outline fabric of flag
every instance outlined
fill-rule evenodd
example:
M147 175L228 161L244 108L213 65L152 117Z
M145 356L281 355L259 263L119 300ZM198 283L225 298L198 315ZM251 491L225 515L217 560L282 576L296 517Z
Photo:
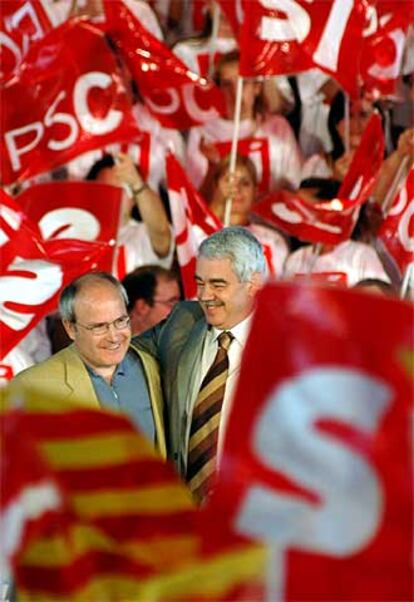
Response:
M30 45L35 41L41 38L51 29L58 24L56 14L46 0L2 0L0 16L0 36L2 40L1 49L2 58L0 68L0 80L7 80L15 74Z
M379 243L385 248L397 265L401 274L403 276L409 265L414 263L414 167L412 167L399 191L397 191L392 205L379 230L377 235Z
M219 219L208 209L207 204L191 183L181 165L171 152L166 159L167 182L172 220L175 238L178 259L186 298L191 299L195 297L196 291L196 286L194 278L196 258L199 240L212 234L223 227ZM201 236L198 241L193 228L198 228L201 232Z
M248 76L288 74L306 70L313 67L318 67L333 77L349 93L355 97L358 93L358 68L361 51L363 31L367 23L370 3L365 0L316 0L310 3L305 0L296 0L292 2L277 2L273 0L250 0L243 3L244 16L239 38L239 45L241 53L240 64L240 75Z
M396 13L390 13L377 17L378 21L375 31L363 39L363 49L360 69L364 90L371 93L374 97L383 96L389 96L396 94L398 79L401 72L409 22L408 15L399 7Z
M24 180L64 164L81 154L113 143L130 141L141 133L132 112L131 99L125 85L115 56L108 45L105 34L86 20L72 18L49 32L31 45L15 77L8 80L2 90L2 119L0 123L2 144L1 167L1 183L6 186Z
M273 554L273 581L267 600L411 600L413 593L412 568L413 521L412 423L414 354L412 332L414 313L410 303L362 291L272 282L260 292L249 337L244 351L239 379L227 425L218 481L206 511L216 518L215 529L222 534L226 528L267 543Z
M18 443L27 432L55 478L62 495L62 500L52 519L39 524L36 533L29 539L25 538L15 548L12 567L19 597L23 600L122 600L139 601L146 600L225 599L228 592L257 589L263 568L264 551L257 546L229 540L211 546L205 546L196 527L197 513L188 490L180 481L171 466L162 461L148 441L136 431L128 419L116 413L85 409L59 400L32 396L27 392L9 398L0 417L2 432L8 431L7 447L3 448L4 460L17 485L2 495L2 500L10 501L15 493L32 482L25 446L18 447ZM10 410L10 404L18 404L22 409ZM18 470L23 463L28 463L28 469Z
M29 187L16 197L17 202L23 210L28 219L39 226L41 235L44 241L74 239L79 240L104 242L114 247L117 237L121 211L122 196L123 192L121 188L99 182L65 181L42 183ZM101 262L100 269L110 272L112 268L112 257L108 256L106 263Z
M122 0L104 0L108 34L115 43L131 74L147 107L163 126L180 130L204 123L225 114L224 100L220 90L212 81L208 81L189 70L168 47L153 36L132 13Z
M268 195L254 205L252 212L286 232L304 241L315 243L338 244L348 239L351 235L357 221L361 205L367 200L373 189L383 160L384 140L380 117L373 113L365 129L359 145L353 156L352 161L341 185L336 198L329 200L318 200L314 202L304 197L299 193L293 193L286 191L279 191Z
M38 224L28 219L15 199L0 190L0 243L1 253L0 276L0 298L1 308L0 331L0 359L4 358L36 325L43 317L56 309L60 292L64 286L83 273L104 268L112 262L114 245L108 242L65 239L43 240Z

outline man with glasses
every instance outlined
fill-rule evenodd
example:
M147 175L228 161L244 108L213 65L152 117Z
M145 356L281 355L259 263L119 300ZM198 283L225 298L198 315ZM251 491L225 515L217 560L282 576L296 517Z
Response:
M122 282L128 296L128 311L131 321L131 329L133 335L138 335L168 317L175 305L181 299L178 276L174 271L166 269L158 265L146 265L138 268L133 271L124 278Z
M18 391L23 388L62 399L72 399L88 407L100 406L126 413L138 428L154 442L161 454L165 456L165 438L163 420L162 397L157 363L151 356L131 345L130 319L127 312L128 297L124 288L112 275L102 272L83 275L67 286L62 292L59 307L63 325L73 343L47 360L20 373L12 381L12 389Z

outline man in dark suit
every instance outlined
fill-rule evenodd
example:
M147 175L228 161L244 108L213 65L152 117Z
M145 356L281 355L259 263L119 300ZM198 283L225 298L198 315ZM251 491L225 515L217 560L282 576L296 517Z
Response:
M249 332L256 295L263 283L266 273L266 263L261 245L249 231L241 227L231 227L222 229L203 241L199 249L196 267L197 301L182 302L177 304L167 320L134 339L134 343L149 352L159 360L165 400L167 407L169 436L168 453L198 499L204 500L210 485L205 483L198 492L201 478L199 469L214 472L216 454L220 455L224 429L234 388L240 367L242 351ZM217 380L221 380L221 391L215 390L215 382L210 382L203 394L205 399L199 406L200 392L204 386L212 365L216 361L222 332L230 341L225 342L227 349L221 351L221 363L215 368ZM214 405L209 409L209 424L204 423L200 426L199 408L208 405L212 396ZM198 457L198 447L203 448L205 457ZM211 441L203 441L203 431ZM202 466L205 459L211 468ZM211 451L214 458L207 458ZM226 369L223 376L223 362ZM199 423L195 424L195 416Z

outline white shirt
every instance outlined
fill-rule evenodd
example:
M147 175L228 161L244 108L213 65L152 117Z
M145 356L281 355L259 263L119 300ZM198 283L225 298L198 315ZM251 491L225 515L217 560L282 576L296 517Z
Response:
M221 413L219 426L218 449L218 456L220 456L222 451L224 436L235 390L237 383L240 370L242 355L248 336L250 330L252 318L252 314L230 329L225 330L231 332L234 338L232 341L228 351L229 367ZM218 337L223 331L212 326L207 332L205 337L200 360L200 369L195 371L192 376L192 381L189 389L190 393L187 403L187 411L190 418L187 425L186 448L188 453L189 436L191 425L191 419L194 406L201 384L214 360L218 349Z
M324 102L325 98L324 94L318 90L329 80L329 76L316 68L296 74L296 77L302 105L301 108L301 122L299 136L299 140L300 146L305 157L308 157L315 153L324 152L328 152L332 150L332 142L328 127L328 119L330 108L328 104Z
M126 273L130 272L136 268L148 264L156 264L168 269L172 267L174 248L174 237L172 233L170 247L167 256L160 258L155 252L152 247L147 228L145 223L130 219L128 223L121 227L118 234L117 243L117 247L122 248L125 255L125 265ZM118 276L122 278L124 274L118 274L118 252L115 259L114 275Z
M319 255L317 258L314 253L314 247L311 245L300 248L288 257L285 267L285 277L289 278L297 274L317 273L332 272L341 272L346 274L348 287L354 286L358 282L365 279L378 279L386 282L390 281L374 249L368 245L364 243L348 240L334 247L333 251Z

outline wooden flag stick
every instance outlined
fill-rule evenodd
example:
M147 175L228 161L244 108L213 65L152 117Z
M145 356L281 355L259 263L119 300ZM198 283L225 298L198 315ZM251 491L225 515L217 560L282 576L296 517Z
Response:
M243 86L243 77L239 76L237 80L236 100L235 105L233 135L230 157L229 172L230 176L235 173L238 141L240 126L241 105ZM226 227L230 224L230 220L232 205L232 199L228 198L226 201L224 217L224 226Z

